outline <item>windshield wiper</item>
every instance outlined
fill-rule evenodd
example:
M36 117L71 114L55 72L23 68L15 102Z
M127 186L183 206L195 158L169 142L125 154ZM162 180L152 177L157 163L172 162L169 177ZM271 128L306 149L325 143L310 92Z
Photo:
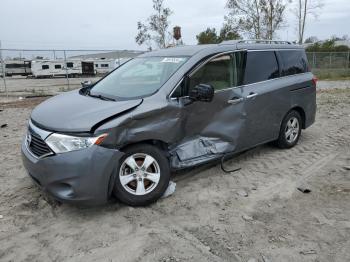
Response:
M91 97L97 98L102 100L109 101L116 101L115 99L101 95L102 94L95 95L91 94L91 91L88 91L87 94L88 95Z

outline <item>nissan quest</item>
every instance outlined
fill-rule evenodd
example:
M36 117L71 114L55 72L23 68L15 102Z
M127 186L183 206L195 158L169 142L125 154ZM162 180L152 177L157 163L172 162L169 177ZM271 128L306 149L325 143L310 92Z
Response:
M305 51L301 46L282 41L239 40L210 45L182 46L145 53L125 63L95 83L85 82L81 89L64 93L51 98L38 105L31 113L26 134L21 147L23 162L30 177L46 192L61 202L93 204L102 204L114 196L123 203L134 206L148 205L161 197L168 187L171 172L199 165L270 142L283 149L291 148L297 144L302 131L314 123L316 111L316 79L310 71Z

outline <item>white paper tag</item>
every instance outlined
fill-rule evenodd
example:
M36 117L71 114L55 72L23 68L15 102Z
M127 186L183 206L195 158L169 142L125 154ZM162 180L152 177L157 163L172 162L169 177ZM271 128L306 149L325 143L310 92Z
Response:
M166 57L168 58L165 58L160 62L165 63L179 63L185 60L183 59L185 58L170 57Z

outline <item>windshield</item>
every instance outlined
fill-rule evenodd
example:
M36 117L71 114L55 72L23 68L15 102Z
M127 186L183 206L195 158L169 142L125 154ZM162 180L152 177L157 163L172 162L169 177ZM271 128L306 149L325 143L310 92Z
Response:
M144 57L142 58L136 58L128 62L115 70L99 82L94 85L90 92L91 95L101 95L118 98L129 98L142 97L150 95L157 91L175 72L180 66L184 64L187 59L186 57Z

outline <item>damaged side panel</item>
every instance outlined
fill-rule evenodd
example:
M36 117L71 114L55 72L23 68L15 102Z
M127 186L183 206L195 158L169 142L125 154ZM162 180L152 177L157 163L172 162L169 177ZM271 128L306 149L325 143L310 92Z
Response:
M170 152L171 158L171 166L176 169L179 168L184 168L204 163L222 156L223 154L235 151L242 147L239 137L244 128L244 103L232 104L228 103L229 98L241 98L241 90L237 88L220 91L215 94L213 101L209 103L201 102L197 102L181 108L186 112L183 125L186 137L178 143L172 145Z
M180 139L185 135L181 126L182 124L183 113L177 105L171 105L166 101L157 101L144 99L145 100L141 107L137 108L128 114L117 118L101 126L98 130L98 132L107 132L111 134L106 141L112 147L116 145L119 147L123 147L127 145L148 140L154 140L161 141L168 145L172 144Z
M161 100L156 102L145 99L143 104L135 109L129 114L122 116L103 125L99 129L100 133L107 131L112 134L113 140L105 141L113 145L123 146L148 140L155 140L164 142L168 147L168 151L170 159L170 164L172 169L180 169L204 163L217 158L226 153L235 151L242 147L239 142L239 138L244 128L245 118L243 102L234 105L227 102L230 98L241 97L241 90L238 88L219 91L215 95L213 101L209 103L203 102L197 102L189 103L188 98L181 98L178 100Z
M170 151L171 159L171 167L175 169L179 169L201 164L217 158L226 152L233 151L234 146L230 142L225 142L217 138L197 136L186 142L178 145Z

